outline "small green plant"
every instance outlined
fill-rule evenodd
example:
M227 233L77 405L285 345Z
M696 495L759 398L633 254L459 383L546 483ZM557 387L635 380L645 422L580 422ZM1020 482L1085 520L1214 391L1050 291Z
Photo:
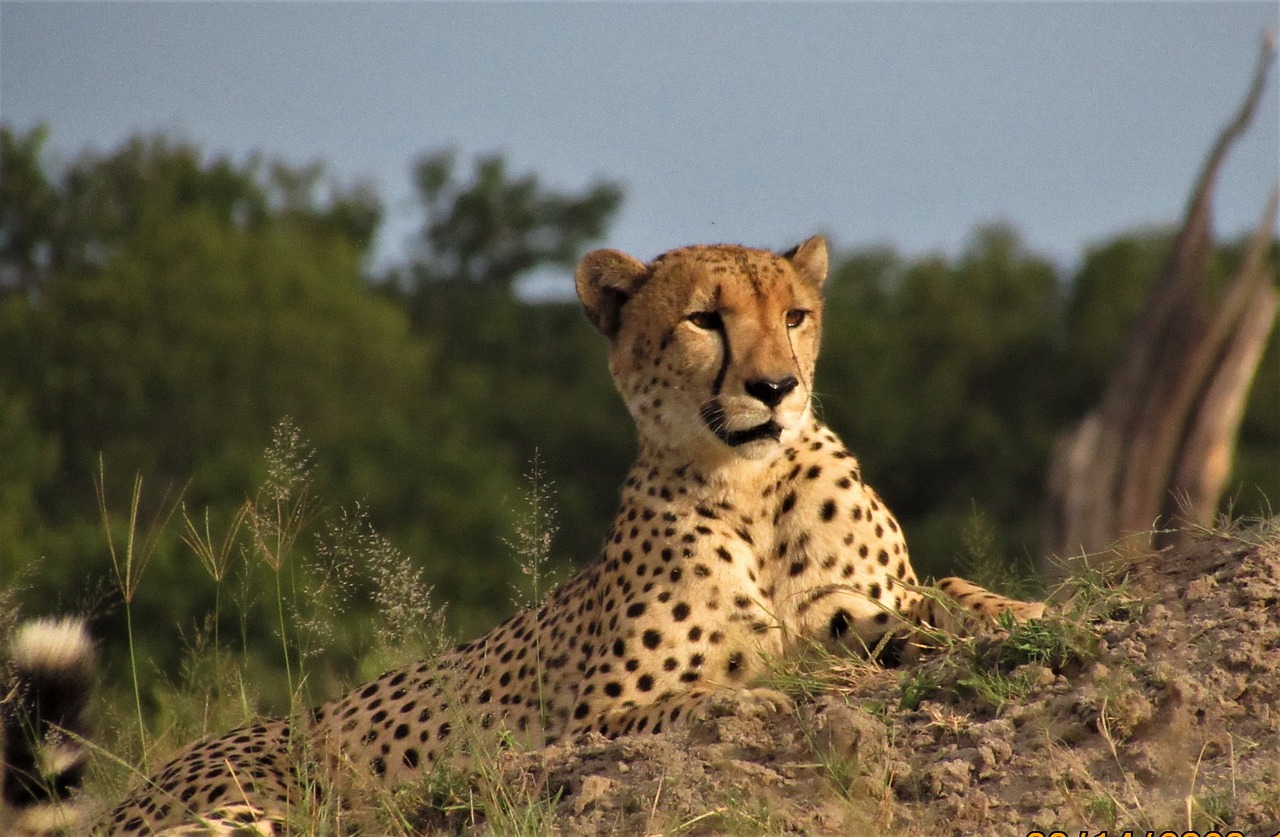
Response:
M1057 672L1071 664L1079 664L1095 656L1097 643L1095 635L1080 623L1069 619L1050 617L1021 623L1014 623L1010 619L1004 626L1009 632L1007 637L999 646L996 656L999 667L1010 670L1024 664L1032 663L1044 665Z
M1140 617L1150 604L1149 595L1140 595L1129 577L1130 561L1109 557L1085 555L1077 557L1066 564L1067 574L1063 582L1050 592L1047 600L1065 617L1082 624L1108 620L1132 621Z
M1106 794L1100 794L1090 799L1085 806L1088 822L1095 827L1110 827L1115 825L1119 816L1119 807L1114 797Z
M884 721L890 718L891 706L888 702L880 700L873 699L864 701L861 705L864 711L879 720Z
M957 688L968 691L980 702L998 711L1009 703L1023 699L1033 691L1038 679L1037 673L1032 669L1021 669L1008 674L995 671L975 670L968 676L962 677L956 681Z
M970 513L960 533L961 547L956 563L966 577L975 583L990 589L997 589L1008 581L1008 570L997 554L995 529L985 514L974 502L971 506Z
M848 755L818 750L819 761L829 780L844 798L852 801L855 797L855 783L866 775L866 769L856 754Z
M899 707L913 711L919 708L922 702L936 695L942 687L943 681L942 674L936 666L921 666L901 676L899 682L900 697L899 702Z
M995 526L974 501L970 513L960 533L960 549L955 558L955 564L959 571L966 579L991 591L998 592L1017 598L1031 597L1039 591L1034 573L1020 571L1028 567L1011 563L1002 556Z

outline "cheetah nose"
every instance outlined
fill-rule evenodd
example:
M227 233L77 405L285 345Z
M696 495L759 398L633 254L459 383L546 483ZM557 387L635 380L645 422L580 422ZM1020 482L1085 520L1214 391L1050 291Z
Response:
M748 394L762 402L769 407L774 407L788 394L798 386L798 381L796 377L788 375L780 379L759 378L750 380L745 383L745 389Z

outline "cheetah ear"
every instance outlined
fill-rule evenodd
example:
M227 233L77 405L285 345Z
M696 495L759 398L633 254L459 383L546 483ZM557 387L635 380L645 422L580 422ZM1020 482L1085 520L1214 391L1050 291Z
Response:
M816 288L820 288L826 280L828 272L828 253L825 239L821 236L813 236L781 255L791 262L798 275Z
M620 312L625 303L647 278L649 270L644 263L620 251L607 249L588 252L578 264L575 277L576 290L590 321L598 331L611 340L616 336L620 323Z

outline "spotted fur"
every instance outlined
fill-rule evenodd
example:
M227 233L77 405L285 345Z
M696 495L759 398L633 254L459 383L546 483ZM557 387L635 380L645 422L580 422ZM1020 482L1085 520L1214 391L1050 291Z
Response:
M538 746L591 731L610 737L667 729L702 711L710 699L726 688L778 710L788 705L785 695L755 686L771 659L818 646L861 654L925 621L964 629L937 600L953 600L959 611L986 620L1010 610L1018 619L1039 616L1042 606L1002 599L959 579L943 580L932 597L918 586L899 523L864 480L856 458L811 412L812 381L821 333L827 253L824 240L814 237L786 254L723 245L680 248L645 264L615 250L592 251L579 264L575 282L588 316L610 344L610 371L637 427L640 453L622 488L619 511L598 558L536 607L519 612L483 636L433 660L392 671L299 719L261 723L194 746L164 767L114 811L103 826L107 833L144 834L175 826L174 834L225 833L252 826L268 834L301 807L316 804L344 806L414 779L439 764L461 767L502 745Z

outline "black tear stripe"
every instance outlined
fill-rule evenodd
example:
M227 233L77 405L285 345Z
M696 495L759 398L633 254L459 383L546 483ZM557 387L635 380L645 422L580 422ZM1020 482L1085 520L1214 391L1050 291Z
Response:
M795 370L807 392L813 393L811 382L804 380L804 370L797 353L793 337L790 329L787 329L786 333L789 349Z
M719 396L732 359L732 352L723 317L721 314L718 319L715 329L720 338L723 350L721 367L713 383L712 390L713 399ZM721 286L717 285L713 297L712 304L715 311L719 312L721 304L722 292Z
M732 358L732 354L723 317L719 317L715 329L722 346L722 359L720 368L712 385L711 398L704 403L699 412L704 424L718 437L724 440L725 431L724 427L725 417L723 409L718 400ZM717 285L711 301L713 308L718 311L721 303L722 287Z
M723 350L722 363L712 387L712 397L700 410L700 416L713 434L732 447L767 438L778 442L781 437L781 427L773 419L757 427L734 431L728 431L725 426L725 417L723 408L718 400L733 357L729 339L722 316L715 329L720 338ZM721 302L722 287L717 285L712 303L718 312Z

